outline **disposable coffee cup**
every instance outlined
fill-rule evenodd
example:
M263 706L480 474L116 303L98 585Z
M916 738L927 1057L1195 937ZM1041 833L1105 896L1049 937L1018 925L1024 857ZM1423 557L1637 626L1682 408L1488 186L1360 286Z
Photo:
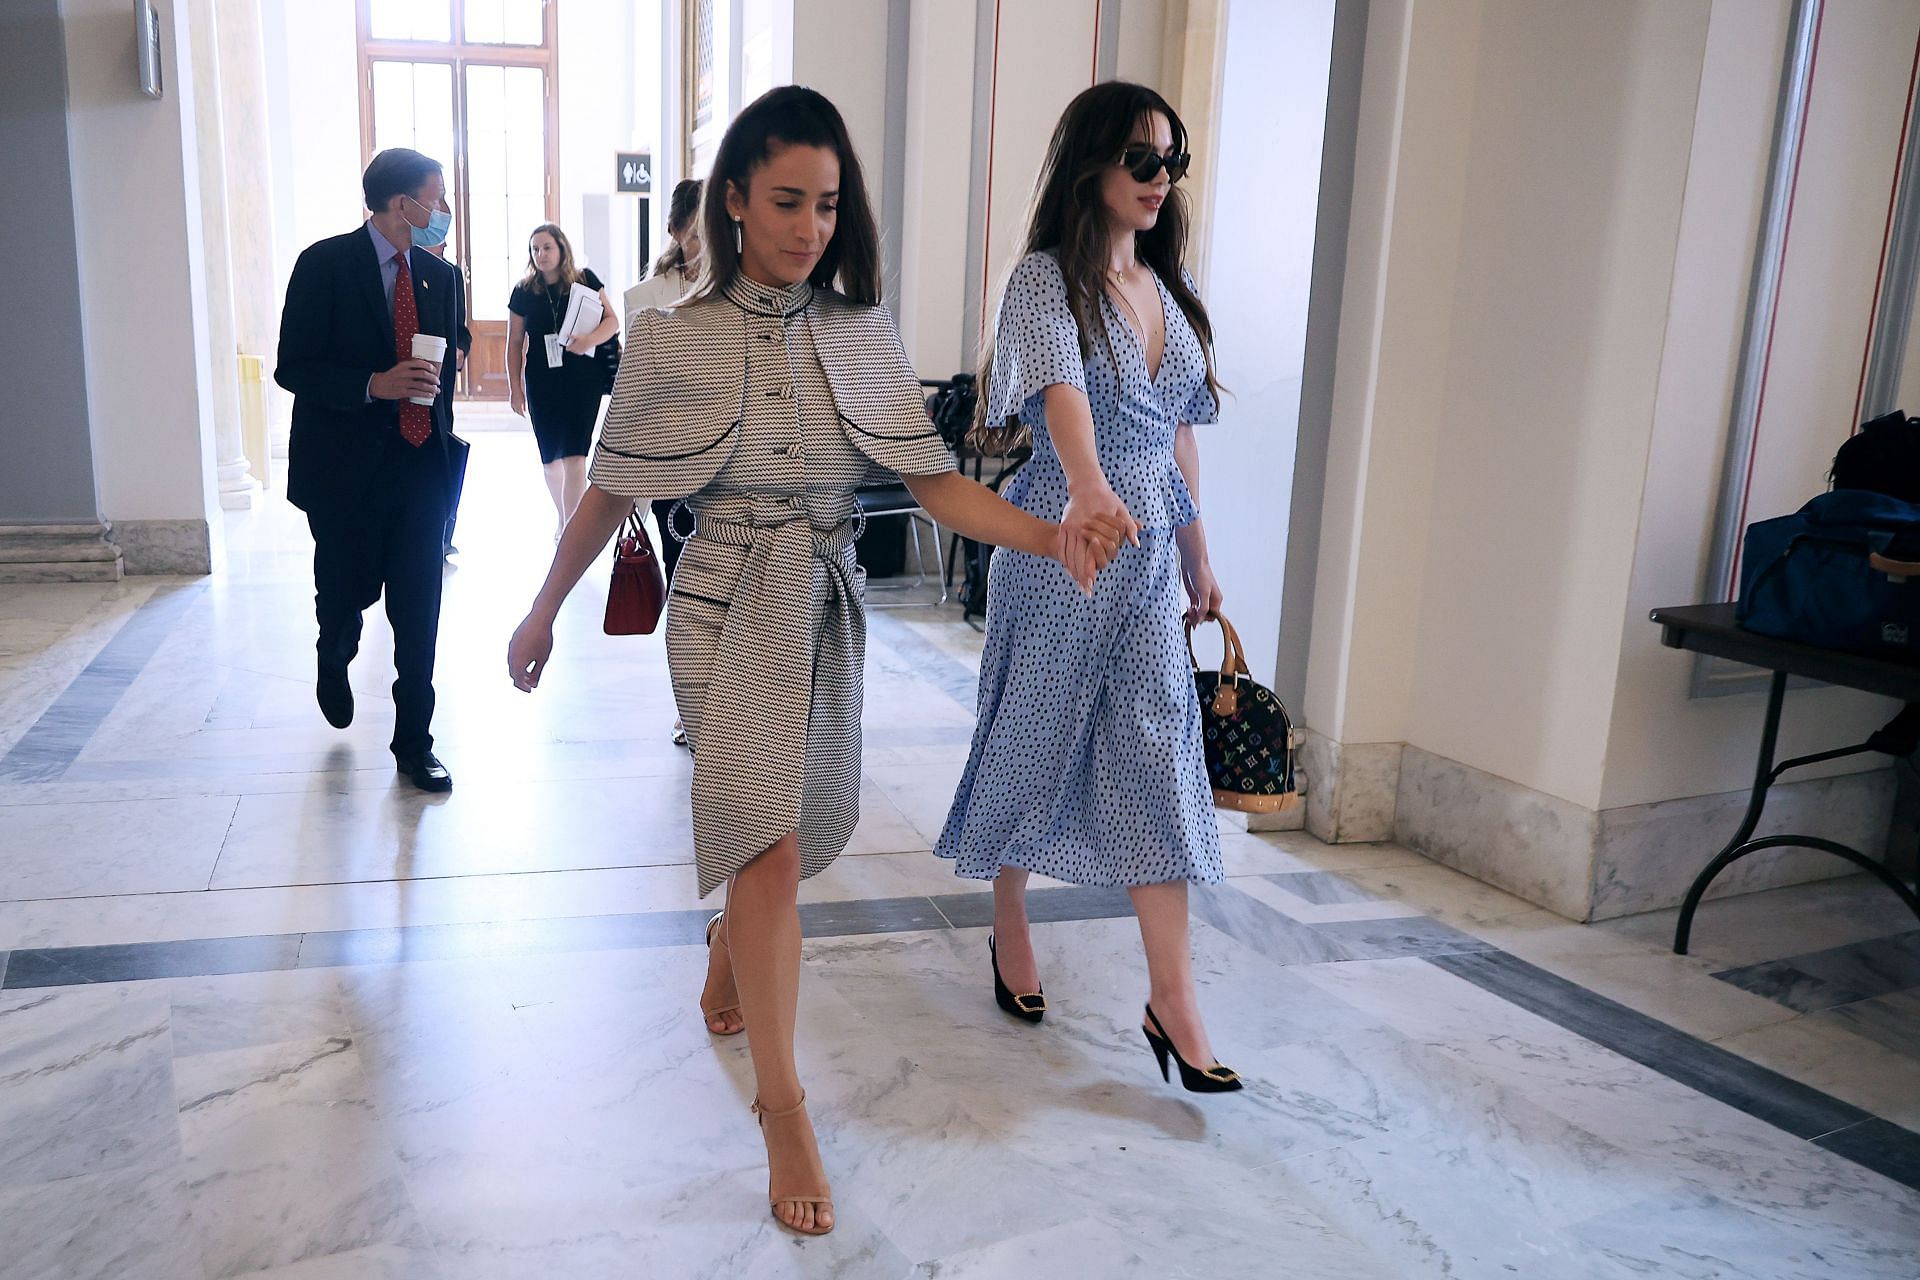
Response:
M412 358L433 362L437 368L444 359L448 344L444 337L417 332L412 339ZM409 397L413 403L423 405L433 405L438 395L423 398L419 396Z

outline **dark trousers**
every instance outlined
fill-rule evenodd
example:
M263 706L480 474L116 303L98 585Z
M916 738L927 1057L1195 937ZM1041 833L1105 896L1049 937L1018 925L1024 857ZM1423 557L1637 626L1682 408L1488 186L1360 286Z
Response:
M395 755L407 759L429 751L433 743L430 727L435 703L433 680L442 589L443 541L448 513L444 482L433 478L421 451L409 450L415 456L397 455L385 485L364 507L307 513L315 545L314 567L319 635L317 649L320 672L343 676L359 649L363 613L384 595L395 642L395 728L391 746Z
M660 533L659 553L665 578L670 582L682 549L682 544L672 531L672 511L679 500L661 499L651 502L651 509ZM681 518L683 530L692 526L691 511L682 513Z

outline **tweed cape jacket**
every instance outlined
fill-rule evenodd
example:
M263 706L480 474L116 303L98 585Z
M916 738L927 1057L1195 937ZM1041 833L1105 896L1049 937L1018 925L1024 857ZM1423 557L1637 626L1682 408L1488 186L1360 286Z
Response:
M697 522L669 589L666 640L676 702L694 752L692 799L695 863L702 897L786 834L797 835L804 877L819 873L844 850L858 821L865 638L864 577L854 559L854 489L879 473L933 474L953 469L954 460L927 418L922 395L890 314L805 285L776 290L737 277L718 293L672 311L638 311L629 321L626 348L589 478L601 490L637 499L686 498Z

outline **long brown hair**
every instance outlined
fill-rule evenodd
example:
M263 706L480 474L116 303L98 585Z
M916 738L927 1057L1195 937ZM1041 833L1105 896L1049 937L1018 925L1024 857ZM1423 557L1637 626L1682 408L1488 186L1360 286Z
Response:
M701 277L688 300L710 297L738 272L740 258L724 195L730 185L746 196L753 172L768 159L777 145L808 145L835 151L840 171L836 229L807 282L816 287L837 289L853 303L871 306L882 300L878 233L859 162L840 113L826 97L807 87L788 85L769 90L741 111L722 138L703 192L701 219L703 246Z
M542 223L534 228L528 238L529 249L528 270L520 282L520 287L531 292L540 292L549 288L542 273L534 263L531 242L534 237L544 232L553 238L560 252L556 281L552 287L568 289L581 278L573 250L568 238L559 226L552 223Z
M701 179L683 179L675 185L671 195L666 227L671 239L666 248L654 261L651 274L657 276L673 271L684 271L686 264L685 253L680 239L699 212L703 186Z
M1070 102L1054 130L1029 209L1020 257L1045 250L1056 252L1083 357L1091 355L1096 338L1112 351L1111 339L1101 308L1110 251L1108 216L1100 192L1101 179L1133 139L1135 129L1157 113L1167 117L1174 153L1187 151L1188 134L1178 115L1162 96L1144 85L1111 80L1085 89ZM1213 356L1213 330L1204 306L1182 272L1190 216L1184 191L1172 185L1153 228L1135 234L1136 256L1157 274L1202 342L1209 392L1219 395ZM998 424L985 421L993 357L991 332L984 345L977 383L983 390L969 442L986 453L1004 453L1017 444L1025 430L1013 417Z

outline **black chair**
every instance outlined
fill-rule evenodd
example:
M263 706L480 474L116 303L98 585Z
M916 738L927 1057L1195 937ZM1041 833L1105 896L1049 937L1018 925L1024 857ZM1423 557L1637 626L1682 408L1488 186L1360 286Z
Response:
M876 593L917 591L925 586L927 578L921 531L923 524L931 536L939 594L933 605L945 604L949 597L950 584L940 528L903 483L868 486L855 491L857 507L866 520L896 516L905 517L912 540L916 575L911 583L869 583L869 597ZM973 412L974 375L962 373L945 380L919 380L922 387L931 390L926 402L927 414L951 451L961 449ZM873 600L875 607L899 607L930 602L902 600L890 604Z
M943 604L949 599L940 527L919 504L904 483L861 488L855 492L856 504L861 514L869 520L893 516L904 516L912 539L916 574L911 582L868 582L869 602L875 607L903 607L914 604ZM940 586L938 598L930 602L915 600L882 601L872 599L876 593L909 592L923 588L927 580L924 550L920 533L923 524L930 532L936 564L936 579Z

